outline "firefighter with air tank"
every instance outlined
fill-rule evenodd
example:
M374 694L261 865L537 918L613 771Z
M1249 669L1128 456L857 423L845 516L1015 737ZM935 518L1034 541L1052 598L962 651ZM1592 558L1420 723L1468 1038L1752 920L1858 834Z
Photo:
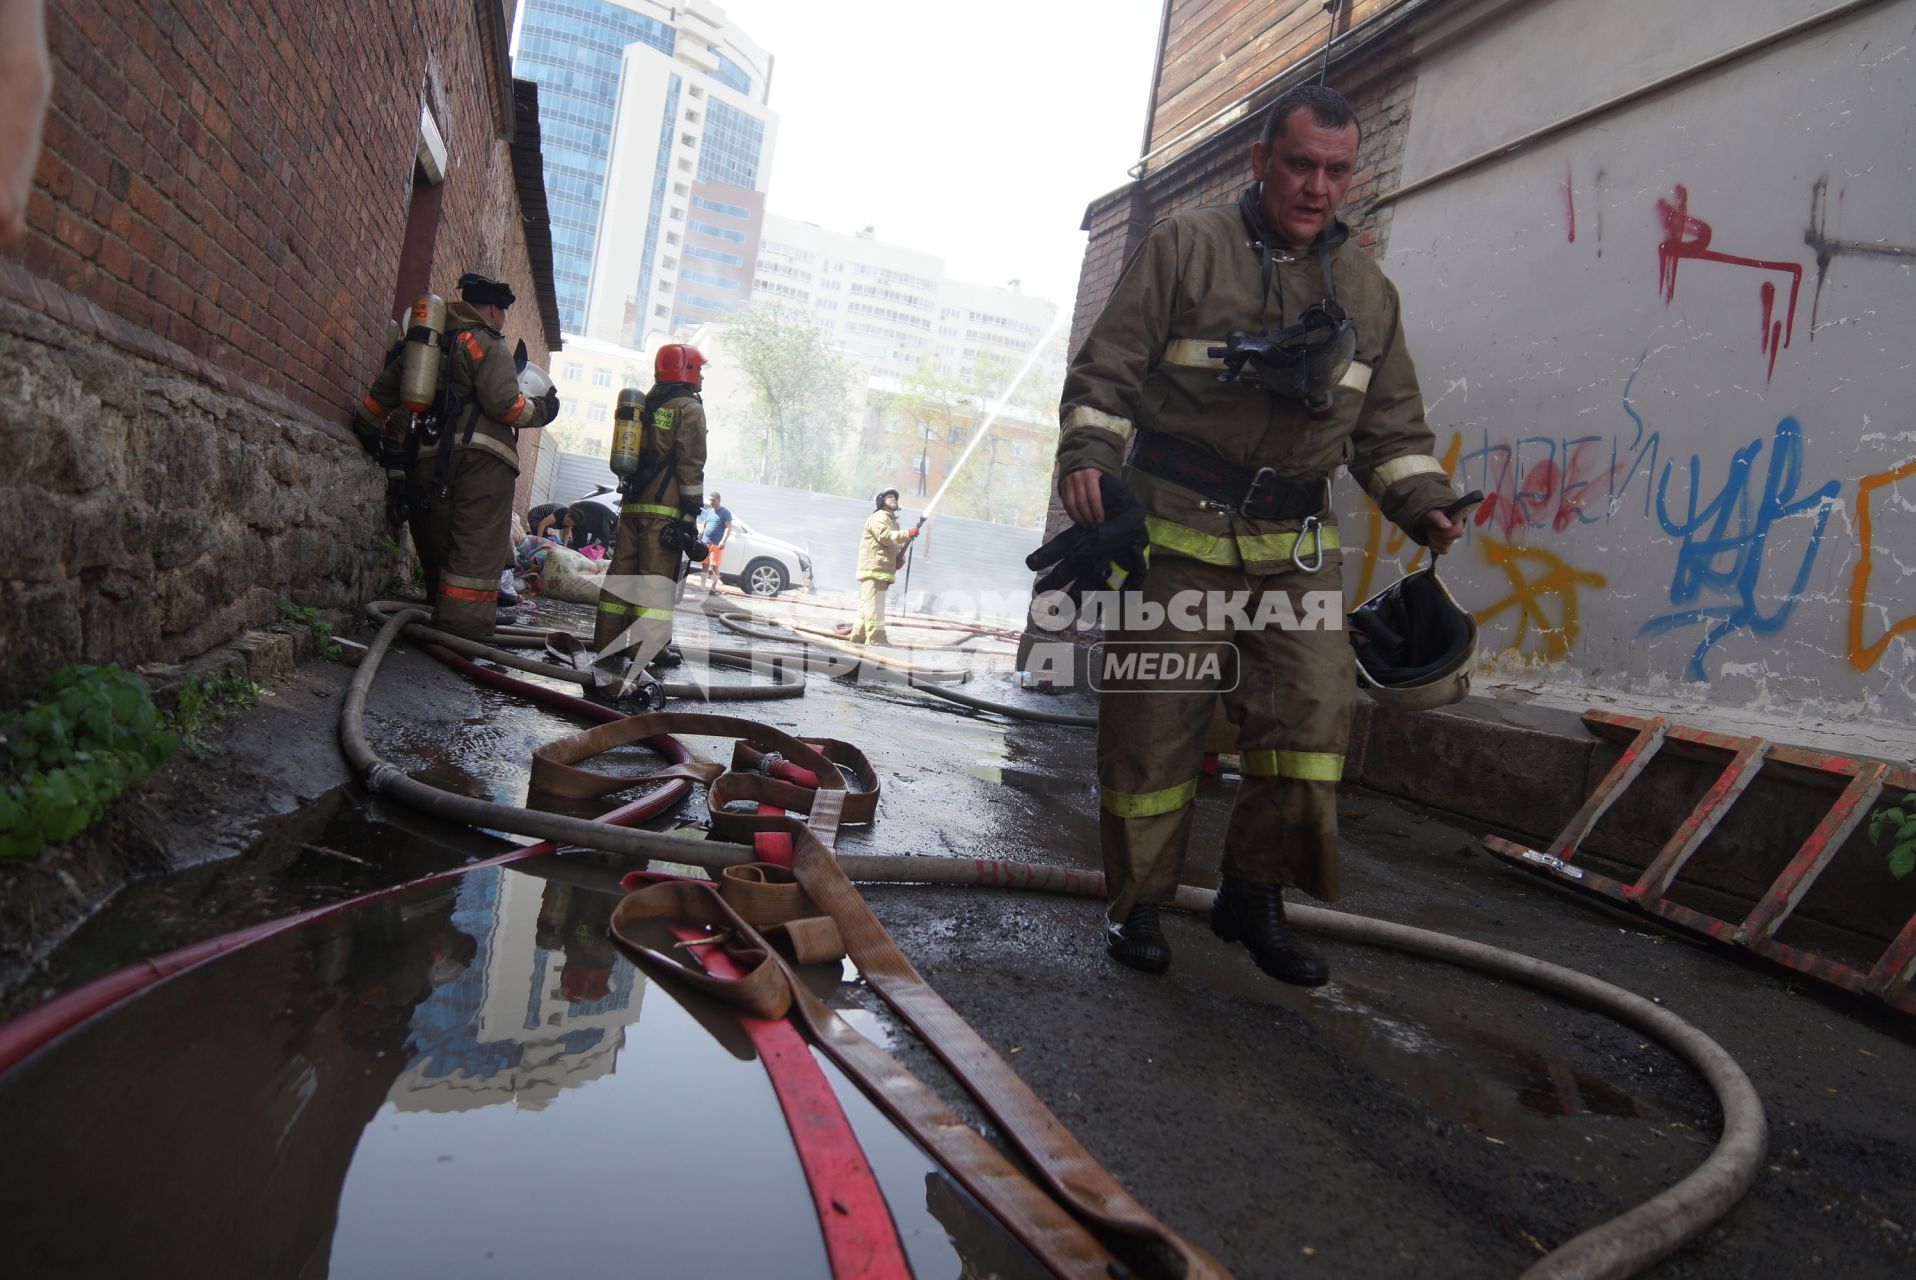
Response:
M618 539L599 599L595 630L596 665L604 675L624 675L623 689L630 690L638 674L633 668L677 666L683 658L671 643L674 600L684 561L701 562L705 554L694 523L704 502L703 485L707 448L705 415L700 394L706 358L693 346L672 342L661 347L655 357L655 383L647 394L628 389L619 393L609 465L620 478L621 510Z
M519 469L517 437L520 430L543 427L558 415L559 397L544 369L526 362L523 342L516 353L507 349L501 327L516 297L508 284L469 272L458 280L460 300L448 304L435 294L424 295L411 307L405 332L356 411L353 427L366 450L388 473L388 520L395 526L409 522L437 628L471 638L488 639L496 628L501 569L509 560L512 502Z

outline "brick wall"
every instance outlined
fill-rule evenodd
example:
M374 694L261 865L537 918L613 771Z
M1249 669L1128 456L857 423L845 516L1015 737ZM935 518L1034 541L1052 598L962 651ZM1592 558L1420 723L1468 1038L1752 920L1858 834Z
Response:
M11 443L0 463L0 530L16 568L0 576L0 707L14 702L62 663L182 661L273 618L277 600L349 608L376 590L393 567L380 557L382 477L364 459L346 424L385 350L409 208L422 104L429 104L449 151L426 279L448 297L460 273L474 268L511 281L522 301L508 315L507 336L545 364L557 317L543 315L513 162L514 91L505 54L512 0L399 0L374 6L183 0L48 0L55 83L24 241L0 255L0 430ZM538 432L522 440L523 486L530 486Z
M173 345L201 373L210 365L319 420L334 423L377 369L405 226L421 101L431 102L448 146L448 183L430 280L446 293L463 270L524 271L507 141L510 89L495 51L510 17L498 0L415 0L363 8L260 0L246 6L179 0L52 0L47 18L56 80L25 242L10 255L33 276ZM515 337L544 352L535 308L515 308Z

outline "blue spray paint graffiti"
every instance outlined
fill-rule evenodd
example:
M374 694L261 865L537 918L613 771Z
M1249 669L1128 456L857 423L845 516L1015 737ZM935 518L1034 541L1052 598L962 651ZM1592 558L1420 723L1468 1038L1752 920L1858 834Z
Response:
M1689 465L1690 490L1688 515L1681 521L1671 520L1665 500L1673 463L1666 462L1656 490L1657 517L1666 533L1682 538L1669 595L1672 605L1691 604L1704 593L1736 597L1733 603L1707 605L1653 618L1638 633L1646 638L1700 622L1710 624L1685 669L1690 680L1709 680L1702 660L1717 643L1740 628L1767 635L1783 627L1806 585L1841 482L1833 480L1800 498L1795 495L1802 478L1802 435L1800 422L1792 415L1778 422L1760 495L1752 506L1751 467L1763 449L1760 439L1734 453L1724 485L1713 501L1698 510L1701 458L1692 454ZM1774 523L1815 509L1815 524L1792 584L1772 613L1763 613L1756 600L1768 537Z

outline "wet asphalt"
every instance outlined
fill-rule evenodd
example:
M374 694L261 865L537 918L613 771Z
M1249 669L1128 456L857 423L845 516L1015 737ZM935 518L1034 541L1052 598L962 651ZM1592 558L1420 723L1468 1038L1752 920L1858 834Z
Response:
M588 858L473 876L340 925L279 939L258 974L215 965L91 1029L0 1082L0 1124L17 1144L0 1179L0 1225L61 1274L103 1273L138 1259L152 1274L512 1275L539 1265L616 1265L645 1274L818 1274L823 1261L763 1087L720 1012L648 979L602 940L615 873ZM1332 984L1311 992L1276 985L1193 917L1171 919L1172 972L1153 978L1116 967L1101 954L1096 903L1021 893L872 886L866 895L907 956L1146 1205L1241 1276L1477 1276L1518 1274L1545 1251L1650 1197L1696 1166L1716 1136L1716 1104L1696 1074L1669 1051L1601 1015L1436 962L1331 942ZM1750 1074L1769 1114L1770 1153L1751 1193L1722 1222L1648 1273L1676 1278L1916 1274L1916 1039L1907 1019L1539 883L1490 859L1471 830L1352 790L1342 798L1346 895L1337 908L1447 932L1562 963L1655 998L1720 1041ZM244 777L217 827L254 832L241 855L128 891L55 955L35 991L55 990L165 948L486 856L510 845L366 799L331 746L344 669L312 665L229 728L208 771ZM912 692L813 677L803 699L718 707L806 735L852 740L877 764L884 790L875 824L841 833L841 851L1023 859L1090 869L1098 866L1091 732L968 713ZM530 749L572 729L563 718L469 683L408 646L381 669L366 727L375 749L412 775L461 793L523 804ZM1026 1274L1029 1261L841 1081L920 1275ZM824 973L820 989L983 1130L983 1118L862 984ZM163 1175L177 1188L110 1250L68 1196L138 1195ZM1185 880L1210 885L1235 780L1205 778ZM770 1206L765 1229L710 1253L727 1194ZM257 1187L308 1206L269 1231L243 1209ZM970 691L1070 711L1089 704L1022 693L988 670ZM644 1232L590 1228L644 1190ZM194 1212L213 1188L239 1199L226 1219ZM150 1119L156 1109L220 1121L171 1129ZM203 1249L220 1230L236 1240L228 1269Z

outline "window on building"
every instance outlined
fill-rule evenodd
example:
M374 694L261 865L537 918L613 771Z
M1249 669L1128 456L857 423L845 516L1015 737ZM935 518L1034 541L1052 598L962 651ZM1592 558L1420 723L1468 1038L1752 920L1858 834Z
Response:
M593 371L592 378L592 385L597 388L605 388L610 386L611 382L610 370L603 368L598 368Z
M669 307L666 305L657 305L654 310L655 317L660 318L666 318L669 314Z
M587 421L595 424L604 422L608 419L607 407L602 404L593 404L587 407Z
M667 245L680 245L680 235L676 232L668 232L666 238Z
M1027 457L1028 446L1026 441L1013 441L1011 444L1011 455L1015 458L1021 459Z
M576 381L583 376L582 366L576 362L568 362L564 369L564 377L571 381Z

